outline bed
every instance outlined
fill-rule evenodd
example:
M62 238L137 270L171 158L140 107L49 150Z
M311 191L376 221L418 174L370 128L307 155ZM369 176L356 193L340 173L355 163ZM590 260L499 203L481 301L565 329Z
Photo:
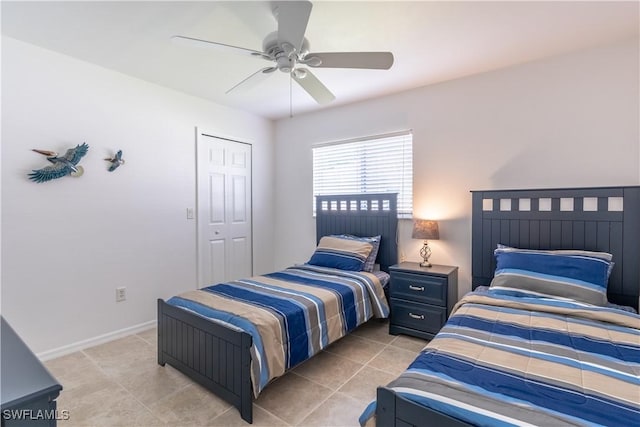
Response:
M318 246L310 261L317 257L315 265L300 265L278 272L216 285L178 295L167 300L158 299L158 363L163 366L168 363L237 408L243 420L251 424L253 399L273 378L306 359L370 318L388 316L388 307L378 273L361 273L333 268L324 264L324 257L334 260L331 250L320 251L338 235L363 236L380 236L376 260L366 260L378 264L381 271L388 272L388 267L397 262L397 215L396 194L362 194L356 195L320 196L316 198L316 237ZM340 237L341 244L362 248L362 240ZM277 350L271 343L283 336L293 337L290 341L283 340L283 350ZM321 318L307 337L303 323ZM282 317L286 326L273 325L268 319L286 312ZM294 305L306 307L302 311L292 309ZM237 308L242 315L229 314ZM207 306L210 302L216 309ZM369 299L375 293L378 297Z
M386 386L378 388L376 401L369 405L360 418L360 424L385 426L555 425L627 425L640 418L640 316L620 306L629 306L637 310L640 291L640 186L596 188L487 191L472 191L472 292L459 301L447 323L404 373ZM553 282L563 266L570 265L575 273L562 272L566 277L587 271L587 264L597 268L579 281L574 276L547 288L549 276L541 274L553 270ZM569 287L576 294L569 298L564 294ZM609 302L594 305L605 294ZM613 262L607 261L606 254L611 254Z

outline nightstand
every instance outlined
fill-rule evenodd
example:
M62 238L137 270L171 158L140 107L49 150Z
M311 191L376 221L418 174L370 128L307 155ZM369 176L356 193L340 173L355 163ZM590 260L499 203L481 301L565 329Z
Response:
M389 291L391 313L389 333L395 335L402 333L426 339L432 339L445 323L457 299L457 289L458 267L454 266L434 265L430 267L420 267L419 263L409 262L404 262L390 267L389 272L391 277Z

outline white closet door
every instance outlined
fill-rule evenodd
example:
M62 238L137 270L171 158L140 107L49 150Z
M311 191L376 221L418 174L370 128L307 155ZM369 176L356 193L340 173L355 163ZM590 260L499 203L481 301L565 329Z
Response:
M252 232L251 187L251 145L198 132L197 153L198 268L199 287L250 276L252 275Z

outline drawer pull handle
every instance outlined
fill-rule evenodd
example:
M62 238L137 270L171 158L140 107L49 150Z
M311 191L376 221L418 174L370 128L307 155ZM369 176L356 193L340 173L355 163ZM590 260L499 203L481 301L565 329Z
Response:
M419 286L409 285L409 288L410 290L419 291L423 292L425 288L423 286Z
M410 312L409 311L409 316L413 318L413 319L417 319L424 320L424 315L417 315Z

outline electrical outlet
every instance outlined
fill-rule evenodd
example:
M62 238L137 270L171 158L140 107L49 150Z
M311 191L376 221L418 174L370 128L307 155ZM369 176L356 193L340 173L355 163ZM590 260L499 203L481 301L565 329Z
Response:
M188 208L186 209L187 213L187 219L194 219L194 209L192 208Z
M126 301L126 287L119 287L117 288L116 289L116 302Z

